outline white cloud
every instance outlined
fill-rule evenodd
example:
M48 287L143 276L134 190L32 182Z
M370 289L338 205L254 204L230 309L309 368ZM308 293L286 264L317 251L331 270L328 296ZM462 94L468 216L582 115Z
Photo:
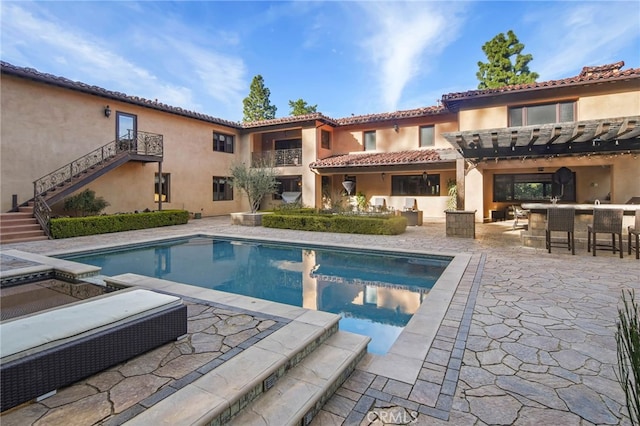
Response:
M171 21L149 16L152 11L144 9L149 21L130 30L103 36L53 17L45 10L32 3L5 3L2 7L2 59L17 65L28 66L112 90L159 101L171 105L224 117L241 108L241 98L246 85L244 81L245 69L242 59L215 52L213 48L206 47L207 39L193 41L188 31L174 31L170 28L158 28L165 24L171 27ZM227 34L227 42L237 42L233 35ZM209 111L205 111L204 104L209 104Z
M402 2L383 3L373 2L361 4L367 16L361 20L370 22L368 29L370 34L363 43L371 59L376 75L383 109L387 111L396 110L405 88L410 81L428 72L429 60L435 59L456 37L463 18L457 13L461 4L447 4L427 2Z
M533 42L527 42L526 49L533 54L534 58L530 68L540 74L540 81L561 78L577 74L583 66L603 65L627 59L627 61L638 59L622 57L627 49L635 43L637 47L640 34L640 23L638 19L640 8L637 2L568 2L558 4L551 10L547 9L535 19L538 23L531 35ZM530 47L536 49L531 52Z

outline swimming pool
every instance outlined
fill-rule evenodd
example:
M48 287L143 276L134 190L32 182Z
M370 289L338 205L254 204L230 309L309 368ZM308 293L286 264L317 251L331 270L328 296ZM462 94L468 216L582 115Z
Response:
M198 237L64 256L65 259L101 267L103 275L111 276L126 273L139 274L221 291L229 292L341 315L340 329L370 336L369 353L385 354L452 259L451 257L362 250L256 241L203 237Z

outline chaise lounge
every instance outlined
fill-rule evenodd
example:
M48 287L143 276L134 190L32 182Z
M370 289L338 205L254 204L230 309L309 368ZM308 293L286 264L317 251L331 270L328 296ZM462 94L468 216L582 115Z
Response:
M107 295L13 319L0 323L0 393L0 412L41 396L54 393L58 388L63 387L185 335L187 331L187 308L178 297L141 289L130 289L111 293Z

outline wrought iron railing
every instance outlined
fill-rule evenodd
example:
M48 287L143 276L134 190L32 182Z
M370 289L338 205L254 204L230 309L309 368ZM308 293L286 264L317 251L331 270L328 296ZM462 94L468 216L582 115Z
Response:
M33 205L33 210L34 216L38 222L45 233L47 237L50 237L50 230L49 226L51 215L51 209L41 195L39 195L34 198Z
M286 149L257 152L252 153L252 167L263 164L267 164L273 167L290 166L297 166L302 164L302 150L300 147L295 149Z
M96 149L44 176L34 181L34 215L48 235L51 209L46 202L44 196L47 192L59 186L72 182L74 178L78 178L83 172L104 164L120 155L142 155L163 158L163 135L140 131L129 130L127 134Z
M140 155L163 157L163 135L139 131L135 132L129 131L128 135L108 143L40 178L34 181L34 196L41 195L54 188L72 180L83 172L102 164L112 159L117 155L123 152Z

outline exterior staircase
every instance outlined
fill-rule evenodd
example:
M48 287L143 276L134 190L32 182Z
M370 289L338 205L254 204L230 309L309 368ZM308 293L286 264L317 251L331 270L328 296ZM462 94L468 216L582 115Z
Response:
M47 239L51 212L51 206L103 175L130 161L145 162L162 162L163 156L163 135L139 131L133 132L129 131L127 135L106 144L54 171L34 181L34 198L20 205L17 212L0 213L1 226L0 243L20 242Z
M0 243L10 243L31 241L46 240L48 238L33 215L33 206L25 206L19 208L18 212L0 213Z

